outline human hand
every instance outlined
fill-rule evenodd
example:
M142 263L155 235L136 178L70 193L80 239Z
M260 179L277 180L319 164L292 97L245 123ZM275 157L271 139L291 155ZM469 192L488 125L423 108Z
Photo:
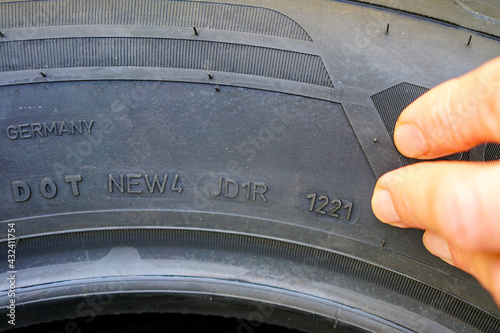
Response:
M447 262L475 276L484 287L491 292L496 302L500 307L500 162L444 162L419 163L395 170L384 175L377 181L372 200L372 207L375 214L382 222L402 228L418 228L426 230L423 237L424 244L429 251ZM500 58L496 58L462 77L448 81L429 91L406 108L399 117L394 134L395 144L401 153L412 158L431 159L466 150L485 142L500 142Z

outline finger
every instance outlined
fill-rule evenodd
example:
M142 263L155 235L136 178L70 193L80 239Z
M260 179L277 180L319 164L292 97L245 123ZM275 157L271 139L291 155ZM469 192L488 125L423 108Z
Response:
M449 243L445 238L437 234L430 231L426 231L423 236L423 242L428 251L434 255L440 258L449 264L453 266L457 266L453 259L453 257L450 250ZM462 267L458 267L470 274L471 272Z
M416 164L395 170L381 177L376 185L372 201L372 207L375 214L382 222L401 227L411 227L429 230L453 241L456 245L478 251L500 251L500 162L490 163L434 162Z
M476 252L462 249L455 246L444 238L431 232L425 232L423 239L425 247L433 254L439 257L449 263L467 272L475 277L492 295L498 305L500 306L500 254L496 253Z
M397 121L394 134L395 143L400 152L409 157L426 159L439 157L458 152L465 151L479 144L490 141L495 142L500 142L500 57L487 63L473 71L459 78L448 81L431 90L415 101L404 110Z

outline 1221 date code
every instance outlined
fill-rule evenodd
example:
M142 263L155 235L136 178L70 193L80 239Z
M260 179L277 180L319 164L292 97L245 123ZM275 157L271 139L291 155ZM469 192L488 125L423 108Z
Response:
M351 218L352 212L354 204L351 202L344 202L340 199L335 198L330 200L330 198L326 195L317 195L317 193L312 193L307 195L307 199L311 200L309 208L309 211L328 216L334 218L341 218L341 214L348 222Z

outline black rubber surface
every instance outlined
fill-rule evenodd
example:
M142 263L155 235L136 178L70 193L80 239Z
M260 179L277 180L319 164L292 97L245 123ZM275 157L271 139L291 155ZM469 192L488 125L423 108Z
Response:
M410 102L440 82L462 74L500 53L500 46L486 24L480 34L396 11L341 1L226 1L0 1L0 189L2 281L0 299L3 310L15 300L16 328L43 330L51 322L92 332L84 318L107 321L119 315L179 314L241 318L308 332L323 332L332 326L348 330L394 332L500 332L500 312L488 293L471 277L430 255L422 246L420 230L398 230L379 223L371 212L370 200L377 177L397 167L416 162L398 154L391 135L398 115ZM447 159L498 160L497 145L488 144ZM15 328L5 320L1 321L0 330ZM15 284L6 279L14 274Z
M487 34L498 37L500 36L500 12L498 8L498 4L493 0L477 0L473 1L463 0L443 0L439 1L427 0L415 1L393 0L351 0L354 2L368 4L412 15L415 15L436 20L456 26L466 28L478 32Z

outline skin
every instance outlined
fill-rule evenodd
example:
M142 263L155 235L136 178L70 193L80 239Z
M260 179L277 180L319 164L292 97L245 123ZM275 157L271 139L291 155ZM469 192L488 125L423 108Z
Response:
M372 199L372 208L378 219L385 223L403 228L417 228L425 230L423 241L428 250L445 261L473 275L493 296L500 307L500 162L456 162L418 163L387 173L378 180ZM500 57L488 62L464 76L446 82L429 91L406 108L399 117L394 134L395 143L401 153L412 158L430 159L468 150L485 142L500 142Z

